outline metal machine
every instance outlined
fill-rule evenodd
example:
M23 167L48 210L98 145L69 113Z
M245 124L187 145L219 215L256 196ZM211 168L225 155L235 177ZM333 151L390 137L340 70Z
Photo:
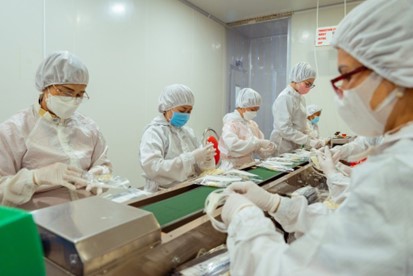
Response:
M41 233L45 251L46 265L48 275L167 275L172 273L175 268L195 258L200 251L207 251L225 243L226 235L215 230L203 212L205 198L215 188L198 185L188 182L145 198L120 204L96 197L89 198L34 211L33 215ZM259 185L272 192L283 194L288 194L300 187L307 185L317 186L326 181L320 175L314 174L310 164L304 162L296 165L293 172L264 172L262 181ZM259 168L251 167L247 171L257 171ZM216 217L220 215L220 209L216 209Z
M48 275L97 275L109 273L126 260L161 243L161 234L158 222L151 213L124 205L119 204L97 197L91 197L31 212L38 227L42 242Z

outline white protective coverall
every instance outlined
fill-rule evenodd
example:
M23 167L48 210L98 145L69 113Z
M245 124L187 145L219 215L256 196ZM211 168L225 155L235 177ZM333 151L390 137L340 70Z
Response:
M354 169L351 178L351 182L347 198L340 207L333 212L326 211L324 215L318 215L313 219L305 211L297 212L304 215L295 215L295 221L290 221L287 227L290 232L298 231L306 234L289 245L286 244L281 234L276 232L270 220L264 217L263 213L258 207L247 207L235 214L229 226L227 243L230 254L232 275L410 275L413 270L412 254L413 242L413 221L411 217L413 210L413 202L411 198L413 171L413 123L393 134L385 136L382 144L372 150L367 161ZM291 203L282 201L274 216L282 222L281 216L290 217L289 212L297 213ZM299 209L306 205L298 203ZM305 200L302 196L297 200Z
M264 135L255 121L244 119L236 109L234 112L226 114L223 119L224 124L222 134L219 141L219 147L221 154L221 158L222 162L220 168L227 170L234 168L238 168L245 164L250 163L254 161L254 154L257 154L261 158L265 158L272 154L271 150L260 150L259 140L264 139Z
M33 170L58 162L74 166L87 171L96 166L104 166L111 168L111 164L107 157L108 148L104 139L95 122L77 112L69 119L61 120L40 108L40 104L36 104L31 107L16 114L0 125L0 199L2 205L15 206L29 210L36 209L76 199L79 195L64 187L47 185L38 186L33 183Z
M307 127L306 103L304 97L297 92L289 85L280 93L280 94L274 102L272 109L274 119L273 128L274 128L269 139L277 145L277 154L289 152L309 143L310 139L309 135L306 133Z
M201 145L197 139L192 129L186 126L179 128L173 127L165 118L162 113L152 120L145 130L140 145L140 160L141 166L144 172L143 176L146 180L145 191L152 192L156 192L159 187L167 188L171 186L182 182L193 176L198 175L201 171L196 164L194 156L192 152Z

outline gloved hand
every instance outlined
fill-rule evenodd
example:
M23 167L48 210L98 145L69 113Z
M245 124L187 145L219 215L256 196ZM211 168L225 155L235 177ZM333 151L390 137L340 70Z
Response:
M319 151L317 151L317 155L320 166L327 178L328 176L337 172L337 171L335 167L335 164L332 158L331 153L328 147L323 148L324 154Z
M260 208L265 211L272 213L276 211L279 205L281 199L279 195L270 193L266 191L250 180L246 182L235 182L226 188L229 190L243 195L251 201Z
M207 145L200 148L196 149L192 152L197 163L198 164L202 164L202 163L211 161L216 153L212 143L208 143Z
M106 191L107 191L107 189L111 188L111 186L107 185L102 182L96 181L94 181L90 183L86 186L86 191L90 192L95 195L99 195Z
M102 175L109 174L111 173L111 169L110 168L106 166L98 165L99 166L95 166L91 168L88 172L94 175Z
M323 147L324 145L323 141L318 139L310 139L309 143L310 147L317 149Z
M250 207L255 206L252 202L242 195L235 193L231 193L227 198L225 203L222 209L221 216L222 219L226 226L228 227L231 222L231 221L235 214L239 212L242 209L246 207Z
M344 176L350 177L352 172L352 168L351 167L344 164L340 162L338 162L337 161L336 166L337 171L341 172ZM334 154L333 156L333 162L334 160Z
M302 196L304 196L307 200L308 204L311 204L316 202L319 201L319 193L318 189L309 185L308 186L302 187L298 189L291 194L291 197Z
M338 161L343 159L345 157L343 157L344 155L342 151L338 150L337 150L333 152L332 150L331 154L332 152L332 158L334 163L338 163Z
M265 159L273 155L275 152L277 148L277 147L273 142L269 141L269 144L266 145L266 147L262 147L257 150L257 154L262 158ZM263 141L267 141L269 140L265 140Z
M61 163L55 163L38 169L33 170L33 180L36 185L58 185L63 186L71 190L75 190L78 188L86 186L89 183L81 177L83 172L81 169Z
M268 140L264 139L258 139L254 142L256 143L256 148L257 150L263 148L268 148L271 144L272 142Z

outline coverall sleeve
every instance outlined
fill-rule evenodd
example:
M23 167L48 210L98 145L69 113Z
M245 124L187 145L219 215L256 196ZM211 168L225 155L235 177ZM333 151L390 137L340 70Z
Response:
M306 198L303 196L298 196L290 198L286 197L282 197L278 208L276 213L271 214L277 222L281 224L284 230L290 233L294 232L303 234L316 222L317 218L321 217L331 212L324 204L319 202L314 204L308 205Z
M140 146L140 161L142 168L146 175L146 177L154 181L164 184L168 184L177 181L185 181L194 172L195 160L193 154L190 152L186 152L182 153L177 156L170 159L165 159L166 153L168 149L169 145L166 145L167 141L167 137L162 137L162 134L150 128L145 131L142 137L142 140Z
M241 139L237 134L239 130L235 122L229 122L224 124L222 134L222 139L231 156L234 157L241 157L250 154L255 151L258 145L258 141L256 137L249 131L249 135L245 135L247 139Z
M20 135L21 131L16 128L13 124L3 124L0 128L0 201L2 205L11 206L17 206L28 202L31 198L36 190L36 185L34 184L32 171L25 169L21 169L21 161L26 150L25 145L24 138Z
M340 203L343 202L346 197L347 192L350 184L350 177L344 176L343 174L339 173L335 173L330 175L327 177L327 184L330 198L336 203Z
M94 167L99 166L103 166L107 167L111 172L112 170L112 164L108 158L107 156L108 148L107 144L101 132L98 129L96 137L96 141L94 149L92 156L92 164L90 168L88 169L92 169Z
M367 150L370 145L371 139L363 136L358 136L355 140L344 145L339 147L337 147L339 152L339 158L345 160L346 160L351 156L356 155L363 152Z
M25 169L21 169L17 174L8 176L0 175L0 199L1 205L10 206L17 206L23 204L27 202L31 199L33 195L36 190L36 186L33 181L33 172L29 170Z

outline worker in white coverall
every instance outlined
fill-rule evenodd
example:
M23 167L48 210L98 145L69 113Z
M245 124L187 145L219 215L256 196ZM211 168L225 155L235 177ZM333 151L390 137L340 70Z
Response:
M318 106L314 104L309 104L306 109L307 113L307 125L308 131L307 131L310 137L314 139L318 139L320 136L318 123L320 119L322 109Z
M185 125L188 121L194 105L194 96L191 90L187 86L180 84L175 84L165 87L159 99L158 110L160 114L152 120L143 133L140 145L140 164L143 170L146 181L144 189L149 192L156 192L160 188L168 188L185 181L190 178L198 175L203 171L211 168L207 166L214 159L215 151L212 144L202 145L196 137L192 128Z
M262 209L274 216L290 212L291 205L276 194L271 194L256 186L249 185L228 189L234 191L228 197L222 211L223 220L229 226L227 243L230 255L231 275L411 275L413 270L413 223L411 216L413 210L412 191L413 167L413 60L408 58L413 46L413 2L405 0L367 0L351 11L338 26L332 43L338 50L338 68L341 75L332 81L336 94L336 104L340 115L356 134L371 137L384 135L383 142L370 151L367 161L353 169L347 198L336 211L319 217L312 222L300 224L306 228L303 235L291 244L286 244L269 219L264 216Z
M250 88L245 88L237 92L236 99L236 109L232 112L225 115L223 119L223 127L222 134L219 141L219 147L221 154L221 158L222 162L220 167L225 170L235 168L239 168L254 161L255 156L264 159L274 154L276 149L275 144L268 140L264 139L264 135L257 124L254 120L261 105L261 97L259 93Z
M282 91L273 103L272 110L274 122L273 123L273 130L271 134L270 139L277 147L276 155L292 151L303 147L319 148L324 145L322 140L312 138L307 132L306 105L304 95L310 92L311 89L315 87L314 83L316 76L316 72L308 63L300 62L293 67L290 74L291 83Z
M75 190L87 186L86 190L91 190L97 193L103 192L98 183L89 183L83 176L86 171L96 176L110 174L112 166L106 155L108 148L104 139L95 122L76 111L80 104L88 98L86 88L89 78L88 70L78 57L67 51L61 51L50 54L40 65L36 74L36 87L41 93L38 101L32 106L18 113L0 125L0 200L2 205L13 206L29 210L37 209L76 199L80 196ZM81 197L91 195L87 193Z

